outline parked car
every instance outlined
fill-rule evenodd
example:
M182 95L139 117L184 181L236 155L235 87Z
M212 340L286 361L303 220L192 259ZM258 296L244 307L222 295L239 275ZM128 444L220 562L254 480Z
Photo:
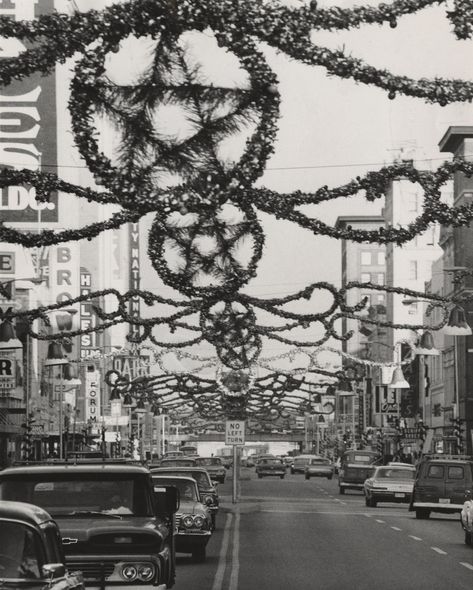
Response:
M333 479L334 467L330 460L326 458L322 457L318 457L311 459L305 467L304 472L306 481L313 477L325 477L330 480Z
M306 465L313 459L317 458L317 455L311 454L304 455L300 455L295 457L290 469L291 474L300 473L304 473Z
M221 459L223 466L227 469L229 469L233 464L233 457L230 455L225 455L227 456L222 456Z
M203 562L206 558L206 547L212 533L212 527L210 511L201 501L197 483L194 478L188 477L167 476L152 474L154 488L172 486L178 489L180 501L179 511L175 514L176 548L177 553L191 553L194 561Z
M205 468L199 467L159 467L151 470L152 475L174 476L191 477L196 480L199 490L201 500L208 508L211 515L212 525L215 530L216 526L216 519L219 509L219 500L218 491L211 480L209 474Z
M372 476L365 480L364 485L365 502L368 507L376 507L378 502L410 503L414 486L415 472L415 467L411 465L393 464L376 467Z
M468 490L466 494L466 500L462 509L461 514L461 524L465 534L465 544L473 546L473 503L472 490Z
M158 501L154 491L150 472L141 466L119 462L115 463L74 464L60 463L8 468L0 472L0 500L20 501L37 505L49 512L59 526L68 569L82 571L86 586L103 587L108 580L119 590L122 585L127 589L152 590L173 587L175 575L175 562L173 514L177 509L177 496L174 487Z
M338 481L339 493L343 495L346 489L364 490L364 481L372 475L377 465L381 460L377 451L361 450L352 449L342 454L341 458L338 476Z
M159 463L160 464L155 466L159 467L191 467L196 466L196 457L164 457ZM153 465L149 467L153 467Z
M248 456L246 459L246 467L250 468L255 466L255 461L253 456Z
M20 502L0 501L0 588L27 588L33 590L85 590L81 572L67 573L61 539L57 525L47 512L36 506Z
M220 483L224 483L226 475L226 470L220 458L218 457L196 457L195 460L195 464L200 467L204 467L208 472L212 480Z
M286 472L286 467L282 460L278 458L274 457L260 459L256 465L256 473L258 478L262 478L266 476L277 476L281 478L279 479L284 479Z
M428 455L419 463L413 491L412 499L409 510L415 512L417 519L428 519L431 512L448 513L460 513L463 509L467 490L473 490L473 461L467 459L463 456L447 455Z

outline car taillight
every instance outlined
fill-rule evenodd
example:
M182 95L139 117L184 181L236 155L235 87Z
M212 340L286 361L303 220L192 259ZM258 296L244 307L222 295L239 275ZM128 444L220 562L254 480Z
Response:
M147 582L151 581L155 577L156 573L155 566L151 563L144 562L146 563L126 563L122 564L120 574L123 580L130 582L136 581Z

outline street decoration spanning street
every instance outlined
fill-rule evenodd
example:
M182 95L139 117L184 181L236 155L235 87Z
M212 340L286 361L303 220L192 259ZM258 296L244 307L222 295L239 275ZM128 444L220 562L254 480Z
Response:
M149 258L160 279L180 293L178 300L139 290L120 293L113 289L100 290L68 301L25 311L7 310L2 319L27 318L31 337L43 339L67 338L126 322L140 328L133 341L176 351L205 341L213 345L220 362L230 371L248 370L258 361L265 338L298 347L319 347L330 339L347 340L353 333L339 334L335 324L342 316L391 327L419 329L425 327L394 324L366 316L367 299L349 307L345 299L350 289L377 290L426 299L443 310L442 321L429 329L439 329L446 324L450 305L465 303L469 298L447 298L400 288L353 282L340 289L326 282L316 282L287 297L266 299L249 296L240 290L256 275L265 237L257 212L263 212L294 223L316 234L361 242L404 244L436 222L453 226L468 225L473 218L473 205L449 206L441 201L441 188L457 173L472 176L473 164L460 158L441 164L435 171L417 170L411 162L394 163L331 189L325 186L311 193L299 191L283 194L255 185L274 149L280 100L278 81L259 46L265 43L301 63L325 68L329 74L386 90L390 99L403 95L442 105L473 100L473 82L440 78L415 80L374 67L342 52L313 44L312 31L356 28L362 24L387 23L394 28L399 18L440 2L436 0L401 0L373 7L319 9L315 1L298 9L260 0L176 0L158 3L153 0L136 0L85 13L44 15L31 22L16 22L0 16L0 35L27 41L32 47L17 57L0 60L0 81L4 86L38 71L45 74L69 58L76 57L69 106L75 144L101 190L73 185L48 172L4 169L0 173L0 187L28 185L35 188L37 201L45 203L54 190L94 203L119 205L122 209L106 221L60 231L21 232L0 222L0 240L29 248L93 238L102 232L156 213L149 235ZM409 226L361 230L333 227L303 212L300 207L364 194L368 201L383 198L390 182L403 177L424 190L423 211ZM186 46L188 35L204 33L215 40L215 50L234 55L249 80L230 89L208 81ZM32 321L41 317L48 326L47 313L81 301L95 301L102 297L116 297L116 308L112 313L93 305L99 322L92 328L44 334L33 332ZM120 53L130 37L154 41L153 60L131 85L114 82L106 61ZM201 413L217 406L228 413L229 394L221 395L222 385L191 375L174 377L182 402L195 395L196 382L202 390ZM154 111L161 105L178 105L186 110L193 131L184 136L161 133ZM446 14L458 39L469 39L473 31L473 15L470 0L457 0ZM252 408L251 391L260 399L269 391L269 405L286 388L271 377L265 387L258 378L249 383L242 410ZM120 138L117 156L101 152L96 117L108 119ZM240 159L232 164L219 155L220 144L242 130L248 133ZM324 311L309 313L292 312L295 303L319 300L322 294L332 300ZM138 298L147 306L160 309L153 317L131 317L127 307L132 298ZM297 329L316 327L317 337L300 339ZM173 379L167 375L145 385L156 391L161 378L168 388ZM171 339L158 338L155 328L167 327Z

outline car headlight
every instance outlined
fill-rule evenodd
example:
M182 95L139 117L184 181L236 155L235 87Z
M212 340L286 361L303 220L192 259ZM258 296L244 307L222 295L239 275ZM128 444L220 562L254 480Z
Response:
M155 567L151 564L143 564L139 566L138 571L138 577L141 581L145 582L148 582L152 580L155 576Z
M122 567L121 571L121 575L124 580L129 581L133 581L137 579L138 573L137 567L133 564L124 564Z
M213 504L214 502L212 496L208 495L204 495L203 498L202 497L204 503L209 506Z
M194 524L194 520L192 516L191 515L187 515L183 517L182 522L183 526L187 528L191 528Z
M194 516L194 526L197 528L202 528L204 524L205 520L204 517L200 516L196 515L198 516Z

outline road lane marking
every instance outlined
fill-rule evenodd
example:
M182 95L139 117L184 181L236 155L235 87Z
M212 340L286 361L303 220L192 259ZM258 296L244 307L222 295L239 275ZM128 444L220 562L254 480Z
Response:
M468 569L473 570L473 565L469 563L465 562L459 562L460 564L461 565L467 568Z
M393 530L398 531L402 531L402 529L394 526L389 527Z
M385 521L380 519L376 519L375 518L376 522L381 523L385 523Z
M422 539L418 537L411 535L407 535L412 539L418 541L422 541Z
M432 550L441 555L447 555L447 552L444 551L439 548L435 547L431 547Z
M238 511L235 516L235 522L233 536L233 541L232 564L230 577L230 581L228 590L238 590L238 578L240 565L239 560L239 544L240 546L239 537L240 518L240 514Z
M222 590L222 586L224 578L226 566L226 556L228 548L229 543L231 526L233 518L233 516L231 513L227 513L227 517L225 525L221 548L219 556L219 561L212 588L212 590Z

